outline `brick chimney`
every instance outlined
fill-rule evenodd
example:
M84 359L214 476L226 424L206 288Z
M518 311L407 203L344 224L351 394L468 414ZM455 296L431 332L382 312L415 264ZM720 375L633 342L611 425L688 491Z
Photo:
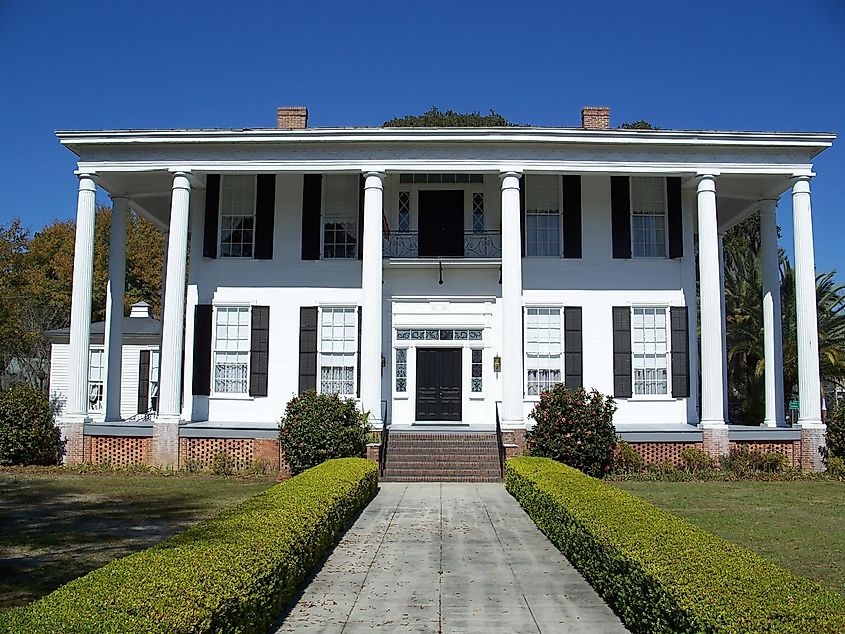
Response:
M587 129L610 129L610 111L609 107L585 107L581 109L582 124L582 128Z
M295 106L291 107L279 107L277 110L277 125L278 129L303 129L307 128L308 111L306 107L300 106Z

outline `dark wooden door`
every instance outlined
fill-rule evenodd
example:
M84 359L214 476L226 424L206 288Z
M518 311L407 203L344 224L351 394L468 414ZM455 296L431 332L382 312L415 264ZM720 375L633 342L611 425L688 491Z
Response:
M442 191L419 191L419 256L424 257L464 257L464 224L464 193L460 190L446 190Z
M461 358L462 350L458 348L417 348L416 353L416 421L461 421Z

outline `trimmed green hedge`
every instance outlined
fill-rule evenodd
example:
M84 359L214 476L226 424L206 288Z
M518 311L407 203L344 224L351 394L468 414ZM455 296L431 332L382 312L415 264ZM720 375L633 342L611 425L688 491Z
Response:
M167 633L234 632L265 632L294 594L310 570L355 515L374 497L378 486L377 466L369 460L353 458L328 461L276 486L156 546L118 560L73 581L29 605L0 615L0 632L54 633L157 632Z
M804 633L845 632L845 600L817 584L789 572L751 552L718 537L617 488L557 462L542 458L521 457L507 461L505 485L538 526L598 591L633 632L732 632L800 632Z

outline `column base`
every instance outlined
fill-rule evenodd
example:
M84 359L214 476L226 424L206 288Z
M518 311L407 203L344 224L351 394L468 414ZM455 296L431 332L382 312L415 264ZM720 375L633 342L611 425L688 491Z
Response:
M780 425L777 420L764 420L762 424L761 423L761 427L766 428L775 428L784 426L786 425Z
M808 471L819 472L825 470L825 466L822 452L826 444L826 426L820 422L811 422L807 421L803 423L798 422L801 429L801 468Z
M720 424L709 424L702 423L700 426L703 433L703 449L713 458L717 460L729 454L730 444L728 427L724 423Z
M155 466L166 468L178 468L179 464L179 427L181 420L177 417L160 417L155 420L153 426L153 462Z
M60 460L63 465L71 466L80 464L84 462L84 425L91 422L91 418L86 415L65 415L61 420L59 425L61 436L60 442L62 448Z

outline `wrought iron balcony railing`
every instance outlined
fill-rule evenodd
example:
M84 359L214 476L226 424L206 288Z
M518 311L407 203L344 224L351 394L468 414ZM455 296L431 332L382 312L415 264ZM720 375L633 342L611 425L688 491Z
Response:
M463 256L442 255L437 253L420 253L419 246L419 232L412 232L393 231L383 234L383 258L449 257L478 258L501 258L501 231L486 231L478 232L470 231L464 232Z

